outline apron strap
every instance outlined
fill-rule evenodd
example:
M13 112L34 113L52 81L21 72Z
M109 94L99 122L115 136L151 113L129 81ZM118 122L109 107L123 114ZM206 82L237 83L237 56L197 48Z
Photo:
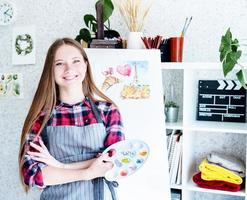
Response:
M93 101L89 98L86 98L89 100L91 107L92 105L92 110L95 116L98 123L103 123L103 121L100 115L100 111L99 110Z
M105 182L108 186L111 193L112 199L112 200L116 200L117 198L116 197L115 188L118 187L119 183L118 185L118 182L114 181L109 181L104 178L103 178Z
M46 124L42 131L41 135L42 141L43 139L43 142L49 151L49 149L50 149L48 140L47 129L47 124Z
M115 181L111 182L102 177L94 179L93 178L94 190L94 200L104 200L104 182L106 183L111 193L112 199L113 200L117 200L116 196L115 187L118 187L118 183ZM100 111L99 110L93 101L89 98L88 99L92 107L92 110L96 118L98 123L103 123L103 121L100 115Z
M104 200L104 182L106 183L111 193L112 199L113 200L117 200L115 191L114 187L118 187L118 183L115 181L112 182L107 180L104 178L100 177L100 178L93 179L92 181L94 185L94 200Z

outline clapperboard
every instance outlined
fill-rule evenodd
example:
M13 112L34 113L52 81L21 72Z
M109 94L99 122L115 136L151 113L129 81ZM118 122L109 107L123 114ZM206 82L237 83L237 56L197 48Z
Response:
M197 120L210 121L238 122L245 122L246 116L246 90L240 85L239 81L229 80L199 80L198 89L198 101L197 116Z

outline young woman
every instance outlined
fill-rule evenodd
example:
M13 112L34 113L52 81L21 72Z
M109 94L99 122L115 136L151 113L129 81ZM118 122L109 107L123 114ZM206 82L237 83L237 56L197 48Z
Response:
M107 146L124 139L123 129L120 114L115 104L108 98L96 87L92 77L91 68L86 54L79 43L69 38L63 38L55 41L49 48L40 81L31 106L24 124L21 139L19 158L21 180L27 192L31 185L43 188L40 199L43 200L104 200L116 199L114 188L114 183L108 181L103 178L105 173L112 168L113 164L107 161L109 154L100 154Z

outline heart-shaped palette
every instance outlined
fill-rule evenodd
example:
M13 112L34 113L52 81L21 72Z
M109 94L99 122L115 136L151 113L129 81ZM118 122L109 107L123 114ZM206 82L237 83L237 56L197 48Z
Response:
M116 143L110 146L106 149L104 150L103 154L108 153L110 157L109 161L113 162L114 165L112 169L108 171L105 175L105 178L110 181L116 181L120 179L128 176L134 173L144 164L148 157L149 153L149 149L148 145L144 142L139 140L125 140Z

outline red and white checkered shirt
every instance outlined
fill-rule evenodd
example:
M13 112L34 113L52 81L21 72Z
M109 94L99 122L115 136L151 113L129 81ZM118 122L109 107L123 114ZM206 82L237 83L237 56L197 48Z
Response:
M47 121L47 126L85 126L97 123L96 117L93 113L89 100L86 98L81 102L76 104L70 105L65 103L59 102L53 111L52 116L48 122ZM100 112L101 117L106 128L107 136L104 142L104 146L107 147L117 142L125 139L123 132L123 127L120 114L116 106L110 103L101 101L96 101L95 104ZM29 186L33 186L44 187L42 175L42 168L47 165L40 162L32 160L28 154L24 154L24 163L22 171L24 178L24 182ZM25 152L30 149L30 142L34 142L34 138L36 137L39 130L41 126L44 115L41 115L38 120L34 123L30 132L27 137L25 144Z

